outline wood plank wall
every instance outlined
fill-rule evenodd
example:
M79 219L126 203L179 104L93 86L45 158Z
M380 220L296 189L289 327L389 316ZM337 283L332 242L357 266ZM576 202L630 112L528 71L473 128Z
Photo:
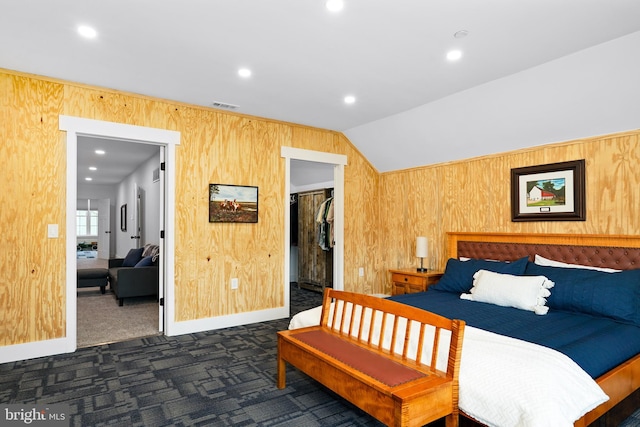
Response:
M358 238L371 232L377 219L377 205L361 200L377 200L379 174L343 135L336 132L242 115L4 70L0 71L0 177L3 187L0 199L0 346L65 337L65 291L66 151L64 133L58 130L58 115L65 115L180 131L181 143L177 148L175 281L176 321L199 319L284 306L284 258L284 160L281 156L281 145L346 155L349 163L345 170L347 210L366 215L346 215L345 269L351 271L364 264L368 255L376 252L376 238L363 241ZM258 224L212 224L208 222L208 183L223 183L259 186L260 211ZM364 289L364 281L352 272L347 277L347 288ZM58 224L60 238L46 239L46 224ZM239 277L239 289L231 292L229 284L230 277ZM381 282L372 265L367 267L367 276Z
M65 278L66 152L64 134L57 129L59 114L181 131L181 145L177 148L176 241L176 321L191 320L283 306L284 161L280 156L281 145L346 155L345 180L345 289L360 292L389 292L387 268L415 267L414 247L416 235L427 235L435 266L444 266L444 233L449 230L640 234L640 221L635 212L639 203L638 135L639 131L583 140L447 164L379 174L341 133L225 112L0 69L0 178L3 185L0 201L0 346L65 337ZM509 168L584 158L587 162L587 221L562 223L510 223ZM259 186L260 211L258 224L208 224L208 184L214 182ZM59 224L60 239L46 239L46 224ZM239 277L240 289L231 292L228 285L230 277ZM358 267L364 267L365 277L358 276Z
M437 268L443 269L446 263L445 244L447 231L466 231L536 233L621 234L640 235L640 217L637 213L640 205L640 168L634 167L640 159L640 130L547 145L463 161L392 172L382 174L380 182L380 198L389 202L381 205L381 231L380 248L383 264L389 268L414 268L419 262L415 255L415 240L418 235L429 236L430 262ZM586 159L586 221L550 222L511 222L510 187L510 172L511 168L573 160Z
M0 345L43 340L64 335L65 315L63 311L65 296L64 250L66 242L62 239L47 239L47 223L58 223L61 236L65 233L66 150L57 128L58 116L62 107L63 85L19 76L0 76L0 180L2 187L0 194Z

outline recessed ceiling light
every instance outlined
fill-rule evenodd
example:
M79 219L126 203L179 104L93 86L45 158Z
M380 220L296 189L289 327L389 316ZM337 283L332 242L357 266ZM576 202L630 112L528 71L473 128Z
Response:
M88 169L92 171L96 171L97 169L98 168L94 166L90 166Z
M86 177L85 180L88 181L92 181L92 178L90 177Z
M78 33L82 36L86 38L92 39L96 37L97 33L95 29L91 27L84 25L82 25L78 27Z
M325 4L327 9L332 12L338 12L342 10L344 6L344 4L343 0L327 0Z
M462 52L459 50L452 50L447 53L447 59L451 61L459 60L462 56Z
M247 68L242 68L238 70L239 77L240 76L246 78L250 77L252 73L250 72L252 71Z
M99 155L104 155L105 153L105 151L100 149L96 150L95 149L95 153Z
M345 96L344 101L347 104L351 104L355 103L356 99L355 96L351 95L347 95L349 96Z

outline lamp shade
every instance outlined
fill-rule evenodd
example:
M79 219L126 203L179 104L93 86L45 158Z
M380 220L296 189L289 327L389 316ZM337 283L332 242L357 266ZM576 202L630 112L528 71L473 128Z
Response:
M425 237L419 236L421 237L417 237L416 246L416 257L421 258L426 258L428 255L428 242L427 237Z

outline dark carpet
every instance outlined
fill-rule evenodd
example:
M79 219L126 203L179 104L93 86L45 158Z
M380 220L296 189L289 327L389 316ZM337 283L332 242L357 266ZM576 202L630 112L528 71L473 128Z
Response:
M287 370L287 387L280 391L276 386L276 331L287 329L289 318L263 323L173 337L155 336L79 349L75 353L4 364L0 364L0 404L47 405L64 404L69 406L69 425L76 426L381 426L379 422L290 366ZM320 305L321 294L291 286L291 314ZM636 417L626 421L624 427L640 426L640 417L637 412Z
M75 353L4 364L0 364L0 404L18 403L26 405L45 404L68 404L71 426L376 426L382 424L289 366L287 374L287 388L280 390L276 388L276 331L287 329L289 318L269 322L173 337L155 336L79 349ZM291 314L321 305L321 294L306 290L298 290L294 284L291 289Z

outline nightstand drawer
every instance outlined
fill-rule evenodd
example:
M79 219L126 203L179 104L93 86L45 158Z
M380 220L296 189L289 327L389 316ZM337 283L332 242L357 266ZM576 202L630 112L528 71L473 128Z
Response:
M427 290L428 286L435 283L442 277L443 273L439 271L430 270L425 272L420 272L406 269L408 270L389 270L391 274L391 287L392 295L406 294L407 293L423 292Z
M404 274L392 273L392 282L397 283L404 283L412 285L424 285L426 282L426 277Z

